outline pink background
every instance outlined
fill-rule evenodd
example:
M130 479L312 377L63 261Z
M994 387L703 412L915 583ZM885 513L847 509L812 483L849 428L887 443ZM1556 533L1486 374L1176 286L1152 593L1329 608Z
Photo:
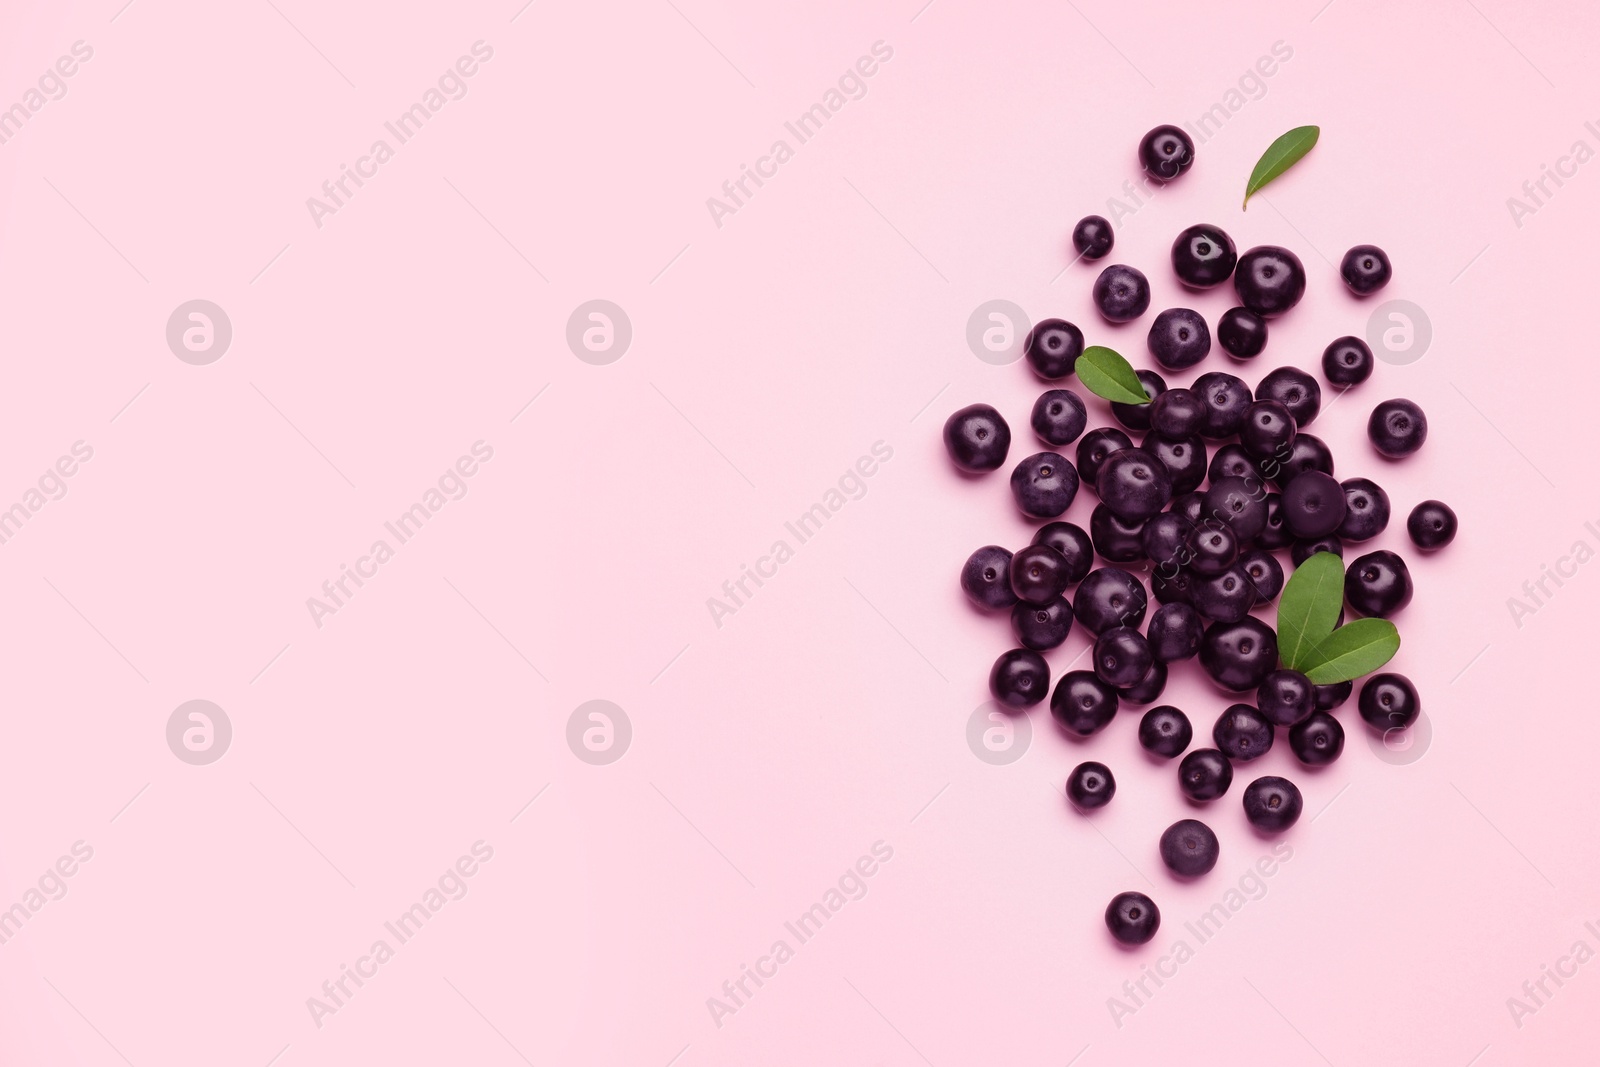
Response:
M1505 603L1580 538L1597 548L1593 420L1564 413L1595 393L1592 238L1600 218L1600 163L1582 168L1518 226L1505 201L1592 131L1596 15L1581 3L1040 5L666 2L328 6L295 0L15 3L0 16L0 104L10 105L80 39L94 55L0 150L0 504L10 506L79 439L95 454L0 551L7 654L0 836L0 909L82 840L94 854L0 951L0 1062L110 1064L1114 1064L1222 1053L1286 1064L1589 1062L1600 964L1588 962L1518 1025L1506 1003L1600 921L1591 668L1600 571L1586 566L1519 628ZM1231 794L1207 813L1224 851L1212 876L1180 887L1159 867L1156 836L1185 811L1171 776L1136 750L1134 711L1088 742L1068 742L1037 707L1029 750L1006 767L975 759L964 733L1009 628L966 607L954 578L970 549L1029 538L1000 477L958 480L937 441L945 414L976 399L999 405L1028 455L1032 376L975 359L964 338L971 310L994 297L1072 320L1144 365L1143 330L1099 323L1066 235L1133 177L1136 139L1157 122L1196 120L1281 40L1293 53L1199 150L1193 171L1121 223L1115 257L1150 273L1156 302L1220 314L1227 294L1181 295L1164 263L1174 233L1197 220L1300 252L1311 288L1245 379L1285 363L1314 368L1323 344L1368 322L1327 261L1368 240L1393 256L1392 296L1425 308L1435 338L1420 361L1379 371L1315 423L1347 475L1375 476L1396 505L1381 547L1402 547L1404 513L1430 495L1459 510L1460 542L1415 568L1397 667L1417 682L1435 732L1420 761L1380 760L1349 703L1345 758L1319 774L1300 773L1283 745L1240 775L1290 772L1307 796L1290 861L1131 1016L1107 1008L1266 854ZM320 630L305 604L480 439L494 458ZM304 205L480 39L494 57L319 230ZM320 1029L305 1006L480 839L494 857ZM894 451L853 499L720 628L705 606L879 440ZM894 54L720 229L704 204L881 40ZM720 1027L706 1006L880 840L893 850L853 900ZM1366 411L1391 395L1423 404L1432 437L1412 462L1382 463L1361 440ZM208 367L178 361L163 336L172 309L200 297L226 309L233 345ZM224 759L191 767L166 747L168 715L193 698L220 704L234 727ZM595 297L625 308L633 344L610 366L580 362L564 342L568 315ZM568 716L592 698L622 706L634 733L620 761L592 767L566 745ZM1275 135L1306 122L1324 129L1313 155L1241 214L1244 176ZM1124 888L1155 895L1167 922L1145 950L1117 951L1099 915ZM1115 804L1085 821L1059 795L1066 771L1085 757L1109 762L1121 781ZM1189 668L1167 690L1204 731L1227 701ZM1086 647L1078 632L1048 658L1059 673Z

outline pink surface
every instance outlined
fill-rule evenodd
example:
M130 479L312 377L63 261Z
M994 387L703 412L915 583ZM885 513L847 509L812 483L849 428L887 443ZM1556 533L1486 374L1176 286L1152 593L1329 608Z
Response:
M8 653L0 902L28 915L0 948L0 1062L37 1064L1099 1064L1193 1062L1504 1064L1588 1062L1600 986L1593 648L1600 573L1561 558L1600 547L1592 420L1562 413L1595 392L1592 249L1600 198L1595 127L1594 10L1576 3L1181 5L738 5L725 3L361 5L15 2L0 17L0 105L18 101L81 40L92 52L0 147L0 505L28 513L0 549ZM991 298L1071 319L1143 365L1143 329L1099 324L1065 242L1073 221L1123 195L1138 135L1161 121L1195 122L1217 103L1226 115L1187 176L1120 220L1115 258L1148 270L1157 302L1221 314L1225 294L1182 295L1164 263L1174 233L1197 220L1301 253L1311 290L1246 376L1314 362L1328 339L1365 330L1376 303L1352 300L1327 260L1370 240L1394 257L1393 297L1425 309L1433 344L1415 363L1388 364L1316 422L1341 466L1385 484L1398 514L1379 546L1403 547L1403 514L1426 496L1454 504L1464 532L1448 552L1420 561L1396 666L1419 684L1433 733L1422 755L1374 752L1350 703L1346 756L1321 774L1300 773L1282 746L1244 774L1288 772L1304 786L1308 816L1274 849L1248 832L1235 791L1210 812L1224 856L1209 878L1177 886L1154 853L1159 830L1185 813L1170 776L1135 749L1133 712L1087 743L1067 741L1039 707L1023 757L1000 767L976 758L965 733L1009 629L965 606L954 577L971 548L1028 539L1001 477L959 480L937 441L945 414L976 399L1000 406L1027 455L1031 375L976 359L964 340L970 313ZM1432 419L1427 449L1407 464L1382 463L1361 440L1366 411L1391 395L1417 399ZM165 336L174 308L200 298L225 309L233 340L214 363L180 361ZM1271 138L1304 122L1324 129L1314 155L1240 213L1243 178ZM193 699L221 707L233 732L223 759L197 766L169 749L168 719ZM1145 950L1117 951L1099 915L1124 888L1155 895L1167 922ZM567 344L573 310L596 298L624 308L633 334L620 359ZM1059 795L1067 769L1086 757L1109 762L1122 783L1114 805L1084 820ZM1227 701L1187 669L1166 694L1205 729ZM1506 604L1548 564L1571 574L1520 621ZM731 214L706 207L746 165L768 174ZM785 127L840 87L836 113L804 144ZM306 207L345 166L367 174L331 212ZM386 129L433 88L438 108L404 144ZM728 615L707 608L749 566L766 574ZM803 544L784 526L821 501L832 517ZM403 543L385 527L419 501L430 518ZM839 905L804 941L787 927L816 904ZM335 605L321 590L348 566L368 575ZM369 975L337 1004L322 990L348 966ZM386 927L419 902L430 918L403 941ZM1186 928L1219 903L1228 919L1204 942ZM1086 647L1077 633L1049 658L1058 673ZM82 441L71 478L39 480Z

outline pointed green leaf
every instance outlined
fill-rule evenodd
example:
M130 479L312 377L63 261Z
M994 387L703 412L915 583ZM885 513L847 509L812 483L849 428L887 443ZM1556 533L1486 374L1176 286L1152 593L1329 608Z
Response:
M1342 559L1333 553L1317 552L1295 569L1279 599L1277 633L1280 659L1290 669L1305 671L1318 645L1333 632L1343 600L1344 571Z
M1291 130L1275 140L1261 157L1251 174L1245 191L1244 206L1247 207L1250 196L1281 175L1306 155L1317 142L1321 129L1316 126L1303 126Z
M1391 659L1400 646L1400 637L1394 624L1386 619L1361 618L1337 629L1317 646L1307 667L1301 668L1315 685L1327 685L1353 680L1379 669Z
M1095 394L1109 401L1139 405L1149 403L1151 399L1129 363L1118 352L1102 346L1092 346L1085 349L1075 362L1075 371L1083 385Z

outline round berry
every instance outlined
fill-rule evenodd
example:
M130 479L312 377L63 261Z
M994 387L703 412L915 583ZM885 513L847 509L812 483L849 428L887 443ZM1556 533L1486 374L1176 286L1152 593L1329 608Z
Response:
M1254 393L1257 400L1274 400L1284 405L1293 417L1297 427L1303 427L1315 419L1321 408L1321 388L1313 376L1302 370L1292 367L1282 367L1269 372L1258 384Z
M1071 802L1080 809L1091 810L1105 806L1115 794L1116 785L1110 769L1100 762L1089 761L1077 765L1069 775L1066 784L1066 792Z
M1313 711L1310 715L1290 728L1288 734L1291 751L1302 764L1309 766L1323 766L1336 760L1341 753L1344 743L1344 730L1336 718L1323 711Z
M1192 586L1191 603L1201 615L1218 623L1232 623L1245 619L1256 601L1256 590L1243 568L1236 563L1220 575L1210 578L1196 578Z
M1447 546L1456 536L1458 525L1457 516L1451 508L1437 500L1427 500L1417 505L1410 514L1407 521L1407 531L1413 543L1422 550L1431 550Z
M1061 379L1073 374L1076 361L1084 348L1084 338L1081 330L1070 322L1057 318L1041 320L1031 328L1025 339L1024 350L1027 361L1039 377L1049 380Z
M1198 434L1205 421L1206 409L1202 399L1191 389L1180 387L1165 390L1152 399L1149 414L1150 428L1162 437L1174 440L1183 439Z
M1209 521L1196 528L1190 542L1190 556L1187 566L1196 575L1202 578L1214 578L1226 572L1238 558L1239 550L1238 541L1230 526L1221 522Z
M1208 477L1214 483L1224 478L1254 479L1261 476L1260 466L1242 444L1236 443L1223 444L1212 456L1208 470Z
M1183 515L1193 523L1197 523L1203 518L1205 493L1201 492L1192 491L1175 495L1169 510Z
M1142 680L1155 662L1145 637L1132 627L1118 626L1101 632L1095 642L1092 657L1093 668L1102 681L1118 689L1129 687Z
M1190 604L1180 601L1163 604L1151 615L1147 631L1147 641L1157 663L1168 663L1190 658L1198 652L1203 634L1201 617Z
M1404 729L1413 724L1421 712L1420 699L1413 685L1405 676L1394 673L1375 674L1364 683L1358 699L1358 709L1364 721L1378 730Z
M1193 819L1185 819L1174 823L1161 835L1159 848L1162 861L1173 873L1183 877L1198 877L1211 871L1218 860L1220 848L1216 834L1204 823Z
M1310 715L1315 709L1315 688L1307 676L1299 671L1281 668L1270 673L1257 690L1257 708L1275 726L1292 726Z
M1221 228L1209 224L1197 224L1182 231L1175 240L1171 250L1173 268L1181 283L1191 288L1200 289L1210 288L1227 280L1232 274L1238 259L1233 241Z
M1010 562L1009 575L1011 586L1018 599L1029 604L1047 604L1061 597L1069 585L1068 562L1052 548L1045 545L1029 545L1013 555Z
M1205 446L1201 438L1196 435L1185 438L1171 439L1152 433L1139 444L1141 449L1154 455L1166 467L1172 482L1172 490L1175 495L1191 492L1204 481L1207 473L1207 462Z
M1011 475L1010 486L1014 499L1023 513L1033 518L1053 518L1063 513L1071 505L1079 486L1078 473L1065 457L1051 452L1041 452L1021 460Z
M1291 782L1278 776L1264 776L1251 782L1243 792L1243 804L1246 817L1255 829L1268 833L1280 833L1289 829L1299 818L1303 808L1303 799L1299 789Z
M1147 943L1155 936L1160 924L1160 913L1153 901L1144 894L1136 892L1125 892L1114 897L1106 909L1105 920L1108 929L1115 940L1124 945L1141 945Z
M1021 648L1005 651L996 661L991 671L989 682L991 695L1002 704L1013 707L1030 707L1040 702L1049 693L1049 669L1043 657L1036 651Z
M1351 478L1342 482L1346 505L1345 517L1335 532L1345 542L1357 542L1369 540L1384 531L1389 521L1391 509L1388 495L1380 486L1366 478Z
M1194 750L1184 757L1179 766L1179 779L1180 789L1188 799L1201 802L1213 800L1225 794L1231 783L1233 776L1231 764L1221 752L1215 749L1207 748Z
M1141 719L1138 732L1140 745L1152 754L1170 759L1179 755L1188 747L1193 735L1192 725L1186 715L1180 710L1170 705L1161 705L1147 711Z
M1263 755L1271 748L1274 738L1272 723L1257 709L1247 704L1235 703L1224 711L1214 726L1213 739L1218 749L1231 760L1240 762L1253 760Z
M1234 276L1234 283L1241 305L1268 319L1281 315L1295 306L1304 295L1307 279L1303 264L1294 253L1282 247L1266 245L1254 247L1240 256Z
M1240 442L1248 453L1258 459L1269 458L1281 452L1287 454L1297 434L1297 423L1286 406L1278 401L1268 399L1254 401L1248 408L1239 430Z
M1176 178L1193 164L1195 155L1195 146L1189 135L1179 127L1172 125L1161 125L1147 132L1140 141L1138 149L1139 162L1149 176L1159 182L1167 182Z
M1136 269L1122 264L1115 264L1105 268L1097 278L1093 287L1093 298L1096 306L1104 318L1113 323L1127 322L1137 318L1147 310L1151 299L1150 285L1144 274Z
M1144 618L1147 605L1146 591L1138 578L1124 570L1114 567L1104 567L1093 571L1082 580L1074 596L1074 613L1079 623L1096 635L1107 629L1118 626L1138 627Z
M979 607L991 610L1000 610L1016 604L1018 599L1011 587L1009 569L1013 557L1011 552L999 546L989 545L976 550L963 565L960 578L961 587L971 602Z
M1118 450L1133 447L1131 439L1121 430L1111 427L1093 429L1081 437L1076 452L1077 467L1082 478L1091 484L1095 484L1101 466L1109 455Z
M1316 707L1318 711L1328 711L1343 704L1351 695L1353 688L1352 681L1315 686Z
M1263 483L1256 477L1229 477L1213 480L1205 496L1205 517L1225 522L1231 527L1240 543L1252 541L1261 533L1266 523L1266 492Z
M1322 368L1325 376L1331 384L1348 387L1360 384L1370 377L1374 368L1374 358L1370 348L1364 340L1354 336L1345 336L1335 340L1325 348L1322 358Z
M1166 391L1167 387L1165 380L1156 372L1147 370L1140 370L1135 373L1152 402L1141 404L1131 404L1120 402L1111 402L1109 406L1114 417L1130 430L1145 431L1150 429L1151 403Z
M1211 335L1204 318L1198 312L1184 308L1172 308L1160 312L1153 321L1147 340L1149 350L1153 357L1161 366L1170 370L1186 369L1204 360L1211 348Z
M1162 695L1168 679L1168 667L1164 664L1158 662L1153 664L1143 679L1131 686L1118 689L1119 698L1122 702L1134 705L1147 705L1152 703Z
M1056 446L1066 445L1077 439L1087 425L1087 410L1082 400L1074 393L1065 389L1052 389L1041 394L1034 404L1031 415L1031 425L1038 436L1047 443Z
M1350 291L1359 296L1366 296L1384 287L1391 279L1392 269L1388 257L1381 249L1373 245L1358 245L1348 250L1341 262L1340 274Z
M1114 244L1114 232L1111 223L1102 216L1090 215L1080 220L1076 225L1072 234L1072 244L1082 259L1097 260L1108 254Z
M1395 399L1382 402L1373 410L1368 423L1368 435L1375 448L1384 455L1394 459L1408 456L1421 448L1427 437L1428 426L1426 417L1419 406L1407 399Z
M1081 527L1069 522L1056 521L1046 524L1037 531L1032 541L1033 545L1045 545L1056 550L1067 563L1066 572L1069 585L1078 583L1093 568L1093 547L1089 536Z
M1127 521L1118 516L1105 503L1097 505L1091 513L1089 531L1095 551L1109 562L1118 563L1135 563L1145 558L1143 547L1143 530L1145 523L1141 521Z
M1169 511L1155 516L1145 524L1142 535L1144 555L1158 565L1176 569L1187 555L1188 546L1196 527L1185 515Z
M1001 415L992 407L986 404L974 404L954 412L945 423L943 433L945 445L952 460L959 469L971 473L981 473L997 469L1006 461L1011 437L1009 426Z
M1180 603L1192 606L1193 583L1198 580L1187 570L1160 565L1151 575L1151 589L1159 604Z
M1319 538L1295 540L1290 547L1291 560L1296 567L1302 564L1311 556L1319 552L1328 552L1343 558L1343 543L1334 533Z
M1111 453L1097 472L1096 489L1103 502L1118 516L1130 522L1143 522L1158 513L1171 501L1172 481L1166 465L1142 449L1128 448Z
M1266 501L1266 520L1262 530L1255 539L1256 546L1263 549L1280 549L1288 546L1295 540L1283 520L1281 494L1268 494Z
M1199 658L1208 675L1223 689L1241 692L1258 688L1278 663L1278 647L1275 632L1260 620L1248 616L1234 623L1215 622L1207 628L1202 639Z
M1281 592L1285 584L1285 576L1281 565L1273 554L1261 547L1240 556L1238 563L1256 590L1257 602L1269 602L1275 600Z
M1296 537L1302 539L1315 539L1334 533L1344 521L1347 513L1347 501L1342 485L1330 476L1319 471L1311 470L1296 475L1285 487L1282 494L1282 509L1285 523Z
M1218 344L1232 357L1239 360L1251 359L1260 354L1267 345L1268 329L1266 319L1245 307L1234 307L1223 313L1218 322L1217 333Z
M1276 454L1269 459L1262 460L1259 466L1262 477L1284 486L1306 470L1315 470L1332 477L1334 464L1331 451L1322 439L1304 431L1297 433L1286 454Z
M1233 375L1221 372L1209 372L1197 378L1191 387L1205 402L1207 409L1206 419L1200 431L1203 436L1212 439L1222 439L1232 436L1238 432L1246 410L1253 400L1250 389L1242 380Z
M1063 643L1070 632L1073 618L1071 604L1062 596L1048 603L1038 604L1019 602L1012 608L1011 617L1013 630L1022 646L1037 651L1042 651L1057 647Z
M1387 618L1404 608L1412 599L1413 587L1408 568L1403 559L1392 551L1380 550L1356 558L1347 566L1345 581L1345 598L1354 610L1364 616Z
M1052 715L1062 727L1079 736L1089 736L1104 728L1115 715L1118 707L1118 696L1115 689L1101 681L1092 671L1070 671L1061 677L1051 697L1050 706Z

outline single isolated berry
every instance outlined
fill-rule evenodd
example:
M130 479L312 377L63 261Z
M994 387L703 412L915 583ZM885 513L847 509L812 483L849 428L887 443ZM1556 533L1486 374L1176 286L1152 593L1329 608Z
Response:
M1152 399L1144 404L1132 404L1121 402L1111 402L1109 406L1113 415L1129 430L1146 431L1150 429L1150 415L1152 402L1167 390L1166 382L1158 373L1148 370L1140 370L1135 372L1147 395Z
M1168 678L1168 669L1165 663L1154 662L1142 680L1131 686L1118 688L1119 700L1124 703L1140 706L1148 705L1159 699L1164 691Z
M1220 846L1215 834L1205 823L1192 819L1184 819L1172 824L1160 837L1159 850L1163 862L1173 873L1182 877L1198 877L1211 871L1219 858Z
M1235 762L1251 761L1263 755L1271 748L1274 738L1273 724L1256 708L1248 704L1236 703L1225 710L1214 725L1213 739L1218 750Z
M1278 646L1275 632L1260 620L1248 616L1234 623L1214 622L1204 633L1199 654L1200 661L1209 676L1223 689L1238 692L1257 689L1278 663Z
M1147 631L1147 641L1157 663L1169 663L1193 657L1198 652L1203 634L1201 617L1189 603L1178 601L1162 604L1151 616Z
M1207 289L1226 281L1233 273L1238 257L1233 241L1221 228L1208 224L1198 224L1181 231L1170 250L1174 271L1182 284L1194 289Z
M1257 691L1257 708L1273 725L1286 727L1294 725L1309 716L1315 709L1315 687L1304 673L1290 669L1279 669L1269 674Z
M979 607L990 610L1000 610L1016 604L1018 599L1011 586L1009 569L1013 557L1011 552L999 546L989 545L976 550L963 565L960 578L961 587L971 602Z
M1041 452L1021 460L1010 477L1010 486L1014 499L1022 512L1031 517L1048 519L1061 515L1071 505L1079 486L1078 472L1066 458L1053 452Z
M1232 357L1239 360L1252 359L1265 349L1268 337L1267 319L1244 307L1234 307L1225 312L1218 321L1217 340L1221 347Z
M1038 652L1021 648L1005 651L996 661L991 671L989 682L991 695L999 702L1011 707L1030 707L1039 703L1049 693L1049 671L1047 663Z
M1162 437L1173 440L1185 439L1199 433L1206 419L1206 410L1203 400L1190 388L1179 387L1166 390L1152 400L1149 413L1150 428Z
M1011 436L1009 427L1004 419L992 406L985 404L974 404L954 412L946 421L943 432L944 440L949 455L958 468L969 473L981 473L994 470L1004 464L1008 453Z
M1366 296L1384 287L1391 279L1392 269L1388 256L1375 245L1358 245L1350 249L1342 259L1340 271L1343 280L1351 292L1359 296Z
M1009 569L1009 577L1012 590L1020 601L1032 604L1047 604L1061 597L1069 585L1068 563L1059 553L1045 545L1030 545L1020 550L1012 556Z
M1213 800L1225 794L1231 783L1233 776L1232 766L1224 754L1216 749L1207 748L1194 750L1184 757L1180 764L1178 773L1180 789L1188 799L1201 802Z
M1375 537L1387 527L1391 511L1389 497L1383 489L1368 478L1352 478L1341 482L1346 502L1345 518L1335 532L1345 542L1361 542Z
M1358 701L1358 709L1364 721L1379 731L1407 728L1415 722L1421 711L1420 699L1414 686L1405 676L1395 673L1381 673L1372 676L1363 685Z
M1134 268L1120 264L1114 264L1104 269L1093 284L1093 296L1096 306L1104 318L1113 323L1127 322L1137 318L1148 309L1151 297L1149 282L1143 273Z
M1312 375L1296 367L1282 367L1269 372L1258 384L1254 392L1257 400L1272 400L1283 404L1289 411L1298 427L1304 427L1315 419L1321 408L1321 387Z
M1410 455L1420 449L1427 438L1428 426L1426 416L1418 405L1408 399L1393 399L1381 403L1373 410L1368 423L1368 435L1375 448L1389 458L1399 458Z
M1170 370L1186 369L1204 360L1211 348L1211 334L1203 316L1198 312L1185 308L1172 308L1160 312L1153 321L1146 342L1153 357L1161 366Z
M1074 324L1058 318L1049 318L1041 321L1033 326L1025 339L1024 348L1025 357L1038 376L1048 380L1062 379L1073 374L1076 361L1084 348L1084 338L1081 330Z
M1105 917L1106 926L1116 941L1124 945L1141 945L1147 943L1155 936L1160 924L1160 913L1153 901L1143 893L1129 891L1119 894L1113 898L1106 910Z
M1316 539L1332 534L1339 529L1347 514L1347 501L1343 486L1329 475L1311 469L1299 474L1290 481L1282 492L1282 510L1284 522L1295 537L1302 539Z
M1325 377L1333 384L1348 387L1362 383L1370 377L1374 368L1373 353L1365 341L1355 336L1346 336L1337 339L1327 346L1322 357L1322 366Z
M1167 182L1176 178L1193 164L1195 156L1195 147L1189 135L1179 127L1171 125L1162 125L1151 130L1141 139L1138 149L1139 162L1149 176L1160 182Z
M1089 736L1104 728L1114 717L1119 705L1119 699L1115 689L1099 679L1093 672L1079 670L1063 675L1051 696L1050 706L1052 715L1063 728L1078 736Z
M1062 644L1070 632L1073 618L1071 603L1063 597L1044 604L1017 603L1012 607L1011 618L1013 630L1022 646L1037 651L1042 651L1057 647Z
M1076 225L1072 234L1072 243L1081 258L1089 260L1097 260L1108 254L1114 244L1114 232L1111 223L1102 216L1090 215L1080 220Z
M1307 279L1303 264L1293 252L1278 246L1263 245L1251 249L1240 256L1234 276L1235 289L1243 306L1268 319L1285 313L1296 305L1304 295Z
M1386 550L1379 550L1356 558L1347 566L1344 587L1346 600L1355 611L1364 616L1388 618L1403 609L1412 599L1413 587L1408 568L1401 556Z
M1095 635L1118 625L1137 628L1144 619L1147 605L1146 591L1138 578L1126 571L1115 567L1103 567L1089 573L1080 583L1074 597L1074 609L1077 620Z
M1207 407L1207 417L1200 431L1202 435L1210 439L1219 440L1232 436L1238 432L1247 408L1254 400L1248 385L1236 376L1222 372L1209 372L1198 377L1190 387L1201 396Z
M1041 394L1033 406L1030 422L1037 435L1048 444L1059 447L1071 443L1081 435L1087 425L1087 409L1081 398L1067 389L1052 389Z
M1060 554L1067 564L1068 585L1074 585L1081 581L1093 567L1093 549L1089 535L1080 527L1070 522L1057 521L1045 524L1036 533L1031 544L1048 546Z
M1123 625L1105 630L1097 636L1092 655L1093 670L1101 680L1118 689L1132 686L1144 679L1155 662L1146 638L1135 629Z
M1431 550L1447 546L1456 536L1458 525L1457 516L1449 506L1437 500L1427 500L1417 505L1410 514L1407 521L1407 531L1413 543L1422 550Z
M1286 779L1275 776L1264 776L1253 781L1244 789L1243 802L1246 818L1257 830L1268 833L1280 833L1289 829L1299 818L1303 808L1303 798L1297 787Z
M1170 759L1179 755L1188 747L1193 735L1192 725L1186 715L1179 709L1170 705L1161 705L1147 711L1141 719L1138 734L1140 744L1145 750L1163 758Z
M1079 441L1076 452L1077 469L1083 480L1091 484L1096 482L1100 468L1107 457L1117 450L1133 447L1131 439L1122 430L1111 427L1101 427L1084 434Z
M1336 760L1342 752L1344 741L1344 730L1336 718L1324 711L1315 711L1288 730L1289 747L1298 761L1307 766L1323 766Z
M1116 785L1110 769L1100 762L1089 761L1077 765L1067 777L1066 792L1071 802L1080 809L1091 810L1105 806L1115 794Z

